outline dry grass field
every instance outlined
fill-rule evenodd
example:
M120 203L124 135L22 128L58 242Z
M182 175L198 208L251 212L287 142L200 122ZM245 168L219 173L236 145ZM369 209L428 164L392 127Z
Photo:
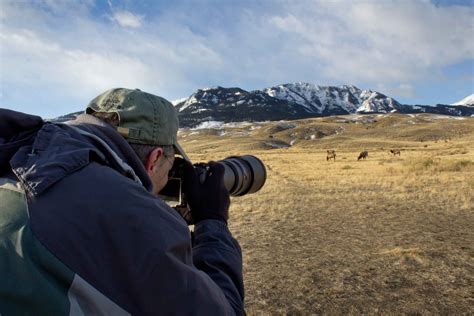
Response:
M218 130L180 130L180 142L194 161L218 160L231 155L254 154L266 164L268 177L265 186L256 194L232 198L230 228L243 248L247 311L249 315L374 314L433 314L454 315L474 313L474 118L460 119L427 114L413 115L386 115L342 116L283 122L268 122L236 127L229 125ZM325 161L328 148L336 150L336 161ZM358 154L365 149L369 152L368 159L357 161ZM389 149L401 149L401 156L392 156Z

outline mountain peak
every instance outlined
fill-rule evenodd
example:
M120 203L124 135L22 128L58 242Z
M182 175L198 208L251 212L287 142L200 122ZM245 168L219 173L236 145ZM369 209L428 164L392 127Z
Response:
M474 94L472 94L455 103L451 104L452 105L459 105L474 106Z
M273 97L297 103L304 107L308 112L320 115L345 114L359 112L382 112L384 113L396 111L400 105L395 99L389 98L383 94L372 90L362 90L353 85L329 86L321 86L313 84L301 82L290 83L264 89L263 91Z

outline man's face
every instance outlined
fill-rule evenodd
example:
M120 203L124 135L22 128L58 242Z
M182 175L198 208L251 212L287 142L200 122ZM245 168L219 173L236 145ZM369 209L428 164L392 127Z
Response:
M152 170L149 174L153 185L153 193L156 195L164 188L167 183L168 179L168 175L173 165L174 161L174 154L165 156L162 150L161 153L157 158L154 166Z

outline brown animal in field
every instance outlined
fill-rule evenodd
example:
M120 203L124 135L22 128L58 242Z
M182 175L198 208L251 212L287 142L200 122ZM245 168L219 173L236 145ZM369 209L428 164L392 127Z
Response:
M396 149L391 149L390 152L392 154L395 156L398 155L400 156L401 154L400 150Z
M364 151L360 153L358 158L356 159L358 160L363 159L365 160L368 156L368 151Z
M336 154L335 150L327 150L327 161L331 159L335 160L334 161L334 163L336 158Z

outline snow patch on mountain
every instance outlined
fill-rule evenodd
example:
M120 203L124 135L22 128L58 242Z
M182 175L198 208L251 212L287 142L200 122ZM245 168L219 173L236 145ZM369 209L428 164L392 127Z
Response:
M196 126L197 127L192 128L192 130L207 129L221 129L225 123L224 122L216 121L205 121Z
M474 94L472 94L455 103L451 104L452 105L459 105L474 106Z
M362 104L359 108L355 111L359 113L363 112L365 113L374 112L381 112L385 113L396 112L400 104L392 98L386 96L377 92L371 92L364 90L361 95L362 95L361 99L365 99Z
M262 128L261 127L261 126L269 123L269 121L253 122L244 121L240 122L232 122L228 123L221 121L207 121L193 127L189 129L192 129L190 130L211 129L220 129L247 128L251 131ZM184 129L180 129L181 131Z
M180 103L185 102L188 98L186 97L184 98L179 99L175 100L173 100L170 102L174 105L172 106L175 106Z
M375 91L367 90L362 90L352 85L345 85L337 87L331 86L321 86L308 83L299 82L281 85L264 89L264 92L273 97L283 100L291 101L303 106L308 113L320 114L337 114L361 112L382 112L387 113L396 111L400 104L395 100Z

